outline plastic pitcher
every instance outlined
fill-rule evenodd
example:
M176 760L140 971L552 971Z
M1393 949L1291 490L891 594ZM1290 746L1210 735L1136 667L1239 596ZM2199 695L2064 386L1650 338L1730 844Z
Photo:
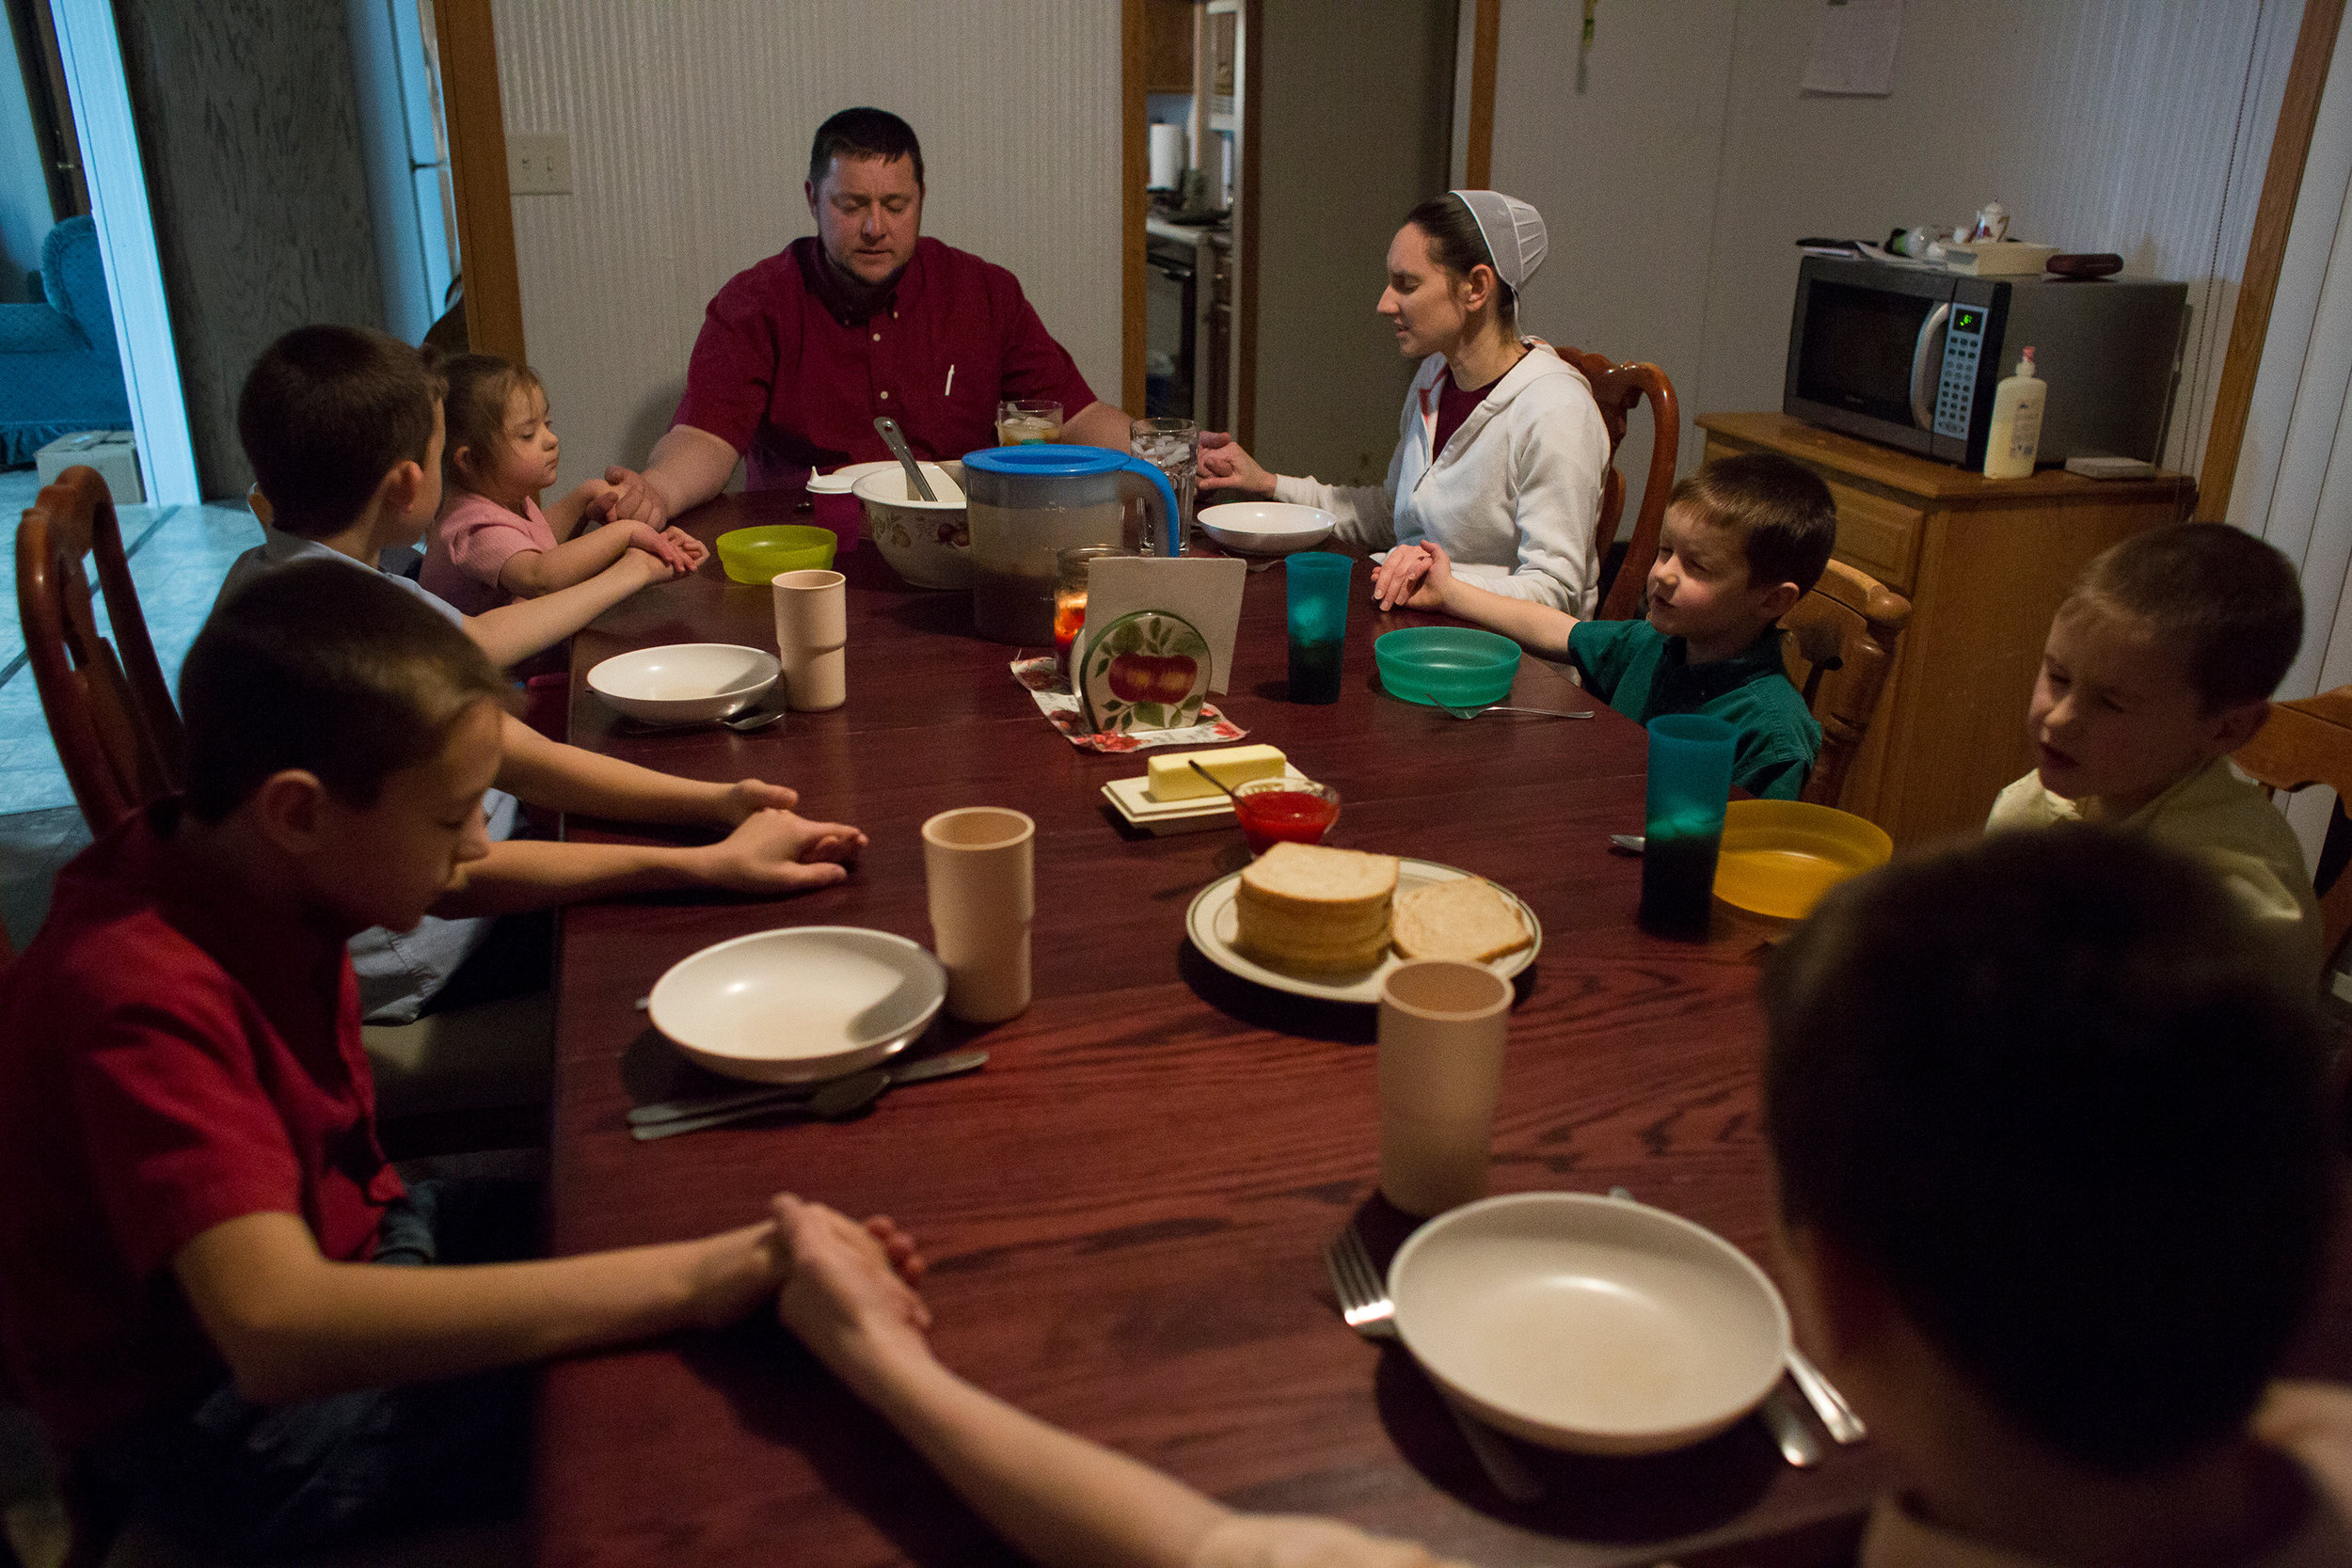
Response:
M983 450L965 454L963 464L973 576L975 626L981 635L1009 644L1052 645L1057 554L1072 546L1120 544L1124 500L1138 496L1152 515L1150 535L1174 555L1182 546L1173 524L1179 510L1172 491L1161 470L1142 459L1100 448L1047 443Z

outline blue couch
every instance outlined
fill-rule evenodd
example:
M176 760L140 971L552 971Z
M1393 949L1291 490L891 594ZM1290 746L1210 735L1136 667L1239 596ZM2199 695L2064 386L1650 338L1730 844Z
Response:
M131 428L132 420L94 220L82 214L56 224L43 241L41 277L47 304L0 305L0 465L30 463L39 448L63 435L88 430Z

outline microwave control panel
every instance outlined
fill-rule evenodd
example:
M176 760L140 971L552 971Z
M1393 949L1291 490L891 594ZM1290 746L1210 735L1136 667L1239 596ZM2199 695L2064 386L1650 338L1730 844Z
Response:
M1983 306L1953 304L1950 312L1932 426L1936 435L1965 440L1969 435L1988 314Z

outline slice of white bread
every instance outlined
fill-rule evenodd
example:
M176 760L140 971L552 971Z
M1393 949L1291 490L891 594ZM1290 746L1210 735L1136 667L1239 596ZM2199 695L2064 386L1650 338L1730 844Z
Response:
M1399 957L1409 958L1448 958L1470 962L1490 962L1529 944L1533 938L1514 903L1490 883L1478 877L1466 877L1415 887L1395 897L1391 934Z
M1397 858L1282 841L1244 869L1236 890L1236 948L1251 958L1283 970L1326 973L1367 969L1378 962L1389 942L1390 907L1397 880Z

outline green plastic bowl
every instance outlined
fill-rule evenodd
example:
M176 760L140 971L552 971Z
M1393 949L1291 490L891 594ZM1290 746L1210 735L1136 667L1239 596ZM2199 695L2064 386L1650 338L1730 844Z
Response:
M1466 707L1501 702L1509 692L1521 657L1521 648L1510 639L1485 630L1456 626L1421 626L1386 633L1375 641L1375 659L1383 686L1394 697L1429 705Z
M839 541L833 529L801 525L770 525L732 531L717 537L716 547L726 575L737 582L767 586L775 575L788 571L831 568Z

